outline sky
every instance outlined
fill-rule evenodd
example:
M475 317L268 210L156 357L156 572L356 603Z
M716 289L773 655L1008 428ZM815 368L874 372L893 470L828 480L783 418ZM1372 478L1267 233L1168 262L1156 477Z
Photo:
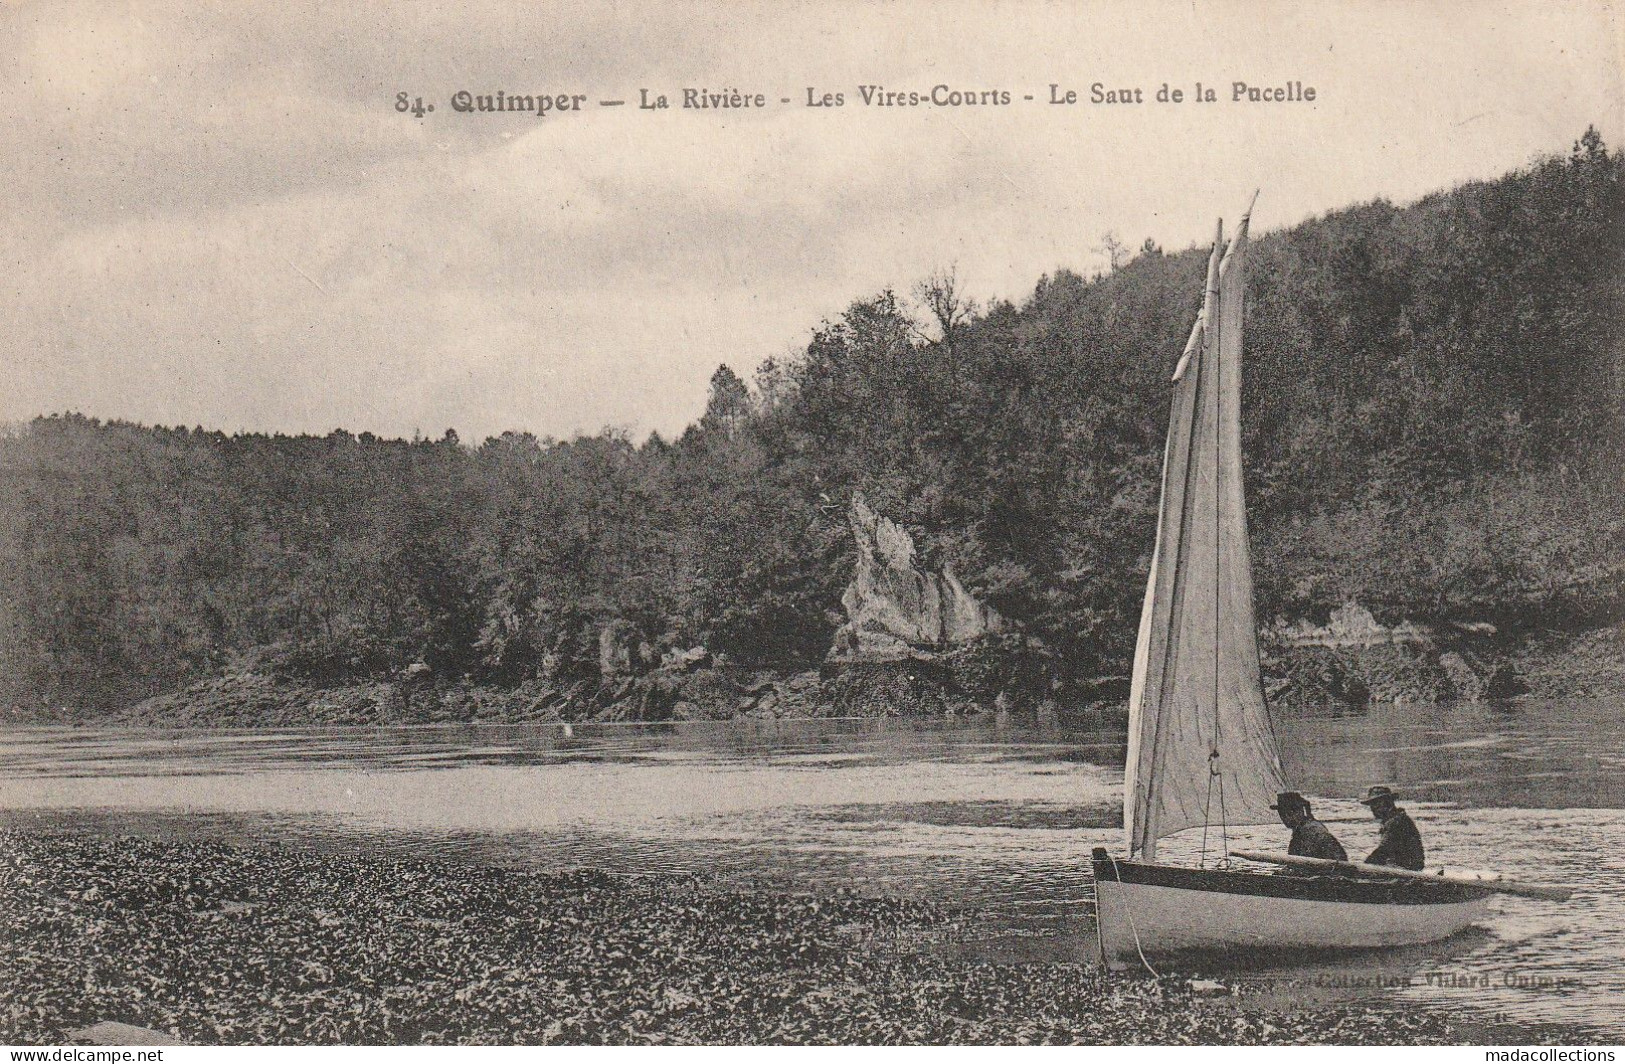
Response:
M1613 2L1185 2L599 3L28 2L0 4L0 95L9 119L0 146L0 262L0 423L56 412L243 431L458 434L469 443L508 429L558 437L610 427L672 434L699 415L718 363L741 372L804 346L818 324L889 285L904 293L929 273L951 268L971 297L1023 300L1044 273L1100 270L1102 233L1176 249L1207 241L1220 213L1234 220L1257 187L1256 233L1382 195L1399 202L1563 151L1593 123L1612 146L1625 143L1625 26ZM580 113L456 114L452 93L585 95ZM1009 106L865 107L859 85L899 90L1006 90ZM682 110L684 87L765 94L764 109ZM1231 102L1233 81L1313 87L1314 102ZM1143 90L1144 104L1089 104L1093 83ZM437 106L420 118L394 109L400 92ZM807 89L844 95L843 107L805 107ZM637 108L640 88L673 101L667 112ZM1076 105L1048 104L1051 84L1079 93ZM1164 81L1188 95L1180 105L1154 101ZM1197 81L1220 90L1213 104L1189 100Z

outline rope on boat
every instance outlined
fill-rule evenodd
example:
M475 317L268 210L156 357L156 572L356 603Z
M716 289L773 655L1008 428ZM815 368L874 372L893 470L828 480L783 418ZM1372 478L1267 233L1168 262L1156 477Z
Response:
M1147 971L1155 978L1160 978L1160 974L1151 966L1144 953L1133 915L1132 906L1126 889L1123 895L1123 901L1132 935L1140 961ZM1126 886L1121 876L1115 856L1108 851L1107 855L1112 864L1114 873L1120 886ZM1100 919L1098 889L1097 883L1097 924Z
M1213 794L1213 782L1216 775L1215 762L1218 756L1218 752L1215 748L1209 758L1209 772L1204 812L1203 826L1199 859L1199 867L1205 867L1208 842L1209 827L1211 820L1210 814Z
M1215 744L1209 756L1209 772L1206 798L1204 809L1203 831L1199 861L1199 867L1206 867L1206 859L1214 786L1217 780L1220 810L1221 843L1223 856L1216 861L1221 868L1230 866L1230 852L1228 846L1228 820L1225 804L1224 781L1220 764L1220 752L1217 746L1218 726L1216 719Z

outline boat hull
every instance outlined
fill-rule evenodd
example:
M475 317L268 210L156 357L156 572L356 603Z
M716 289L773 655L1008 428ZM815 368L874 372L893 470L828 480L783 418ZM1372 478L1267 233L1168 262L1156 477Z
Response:
M1274 951L1365 949L1420 944L1448 938L1482 917L1491 892L1471 885L1361 879L1338 876L1300 876L1229 870L1189 868L1115 859L1099 848L1094 855L1098 931L1102 956L1109 967L1121 968L1137 962L1140 955L1219 950Z

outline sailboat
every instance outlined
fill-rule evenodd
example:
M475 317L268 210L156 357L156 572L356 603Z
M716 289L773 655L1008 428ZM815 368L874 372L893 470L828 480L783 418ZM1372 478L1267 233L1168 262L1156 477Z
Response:
M1132 676L1123 814L1128 857L1118 857L1099 847L1092 853L1100 950L1107 965L1120 968L1152 954L1190 950L1327 949L1385 947L1437 941L1479 920L1498 885L1479 878L1428 875L1246 852L1248 857L1297 866L1289 876L1238 866L1228 848L1229 827L1278 822L1270 804L1285 787L1281 762L1261 683L1241 458L1240 424L1242 329L1250 206L1227 245L1221 221L1208 264L1203 305L1175 370L1155 547L1141 617ZM1199 826L1203 829L1202 858L1196 867L1158 862L1158 840ZM1208 834L1215 836L1215 861L1208 863Z

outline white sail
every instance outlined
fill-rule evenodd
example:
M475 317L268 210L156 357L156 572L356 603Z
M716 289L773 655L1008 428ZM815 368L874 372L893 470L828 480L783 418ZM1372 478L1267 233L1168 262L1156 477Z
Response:
M1131 692L1124 820L1130 851L1153 861L1158 838L1193 826L1264 823L1276 819L1268 806L1282 786L1280 761L1261 686L1240 450L1242 324L1248 220L1245 215L1227 251L1219 234L1211 257L1203 307L1177 369L1164 463L1158 529L1134 661Z

